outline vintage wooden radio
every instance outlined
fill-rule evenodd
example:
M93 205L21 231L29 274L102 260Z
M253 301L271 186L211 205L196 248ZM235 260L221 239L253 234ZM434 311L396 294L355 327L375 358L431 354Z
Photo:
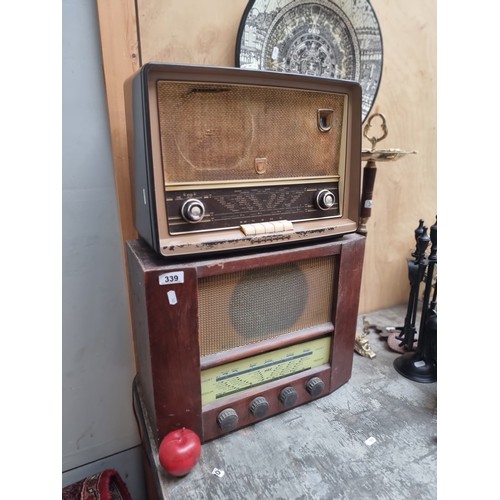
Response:
M361 87L357 82L267 71L256 71L237 68L204 67L149 63L125 83L128 137L134 194L135 225L139 234L159 253L165 256L226 251L308 241L356 232L360 210L361 141Z
M166 259L156 253L141 239L127 242L127 251L134 337L137 365L137 385L158 441L173 429L184 427L194 430L204 442L329 394L348 381L351 375L365 237L358 234L348 234L339 239L235 254L216 258Z

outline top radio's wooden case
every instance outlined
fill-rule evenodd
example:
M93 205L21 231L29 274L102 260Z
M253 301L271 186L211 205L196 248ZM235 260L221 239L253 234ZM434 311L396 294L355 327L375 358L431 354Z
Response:
M299 242L356 232L359 213L361 162L361 86L354 82L267 71L149 63L125 83L125 93L134 196L136 230L153 248L164 256L214 252Z

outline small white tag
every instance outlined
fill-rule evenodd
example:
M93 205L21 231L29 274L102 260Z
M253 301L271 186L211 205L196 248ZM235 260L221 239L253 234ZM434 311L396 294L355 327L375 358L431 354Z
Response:
M159 283L161 285L168 285L173 284L184 283L184 271L178 271L180 272L175 272L167 273L163 274L158 277Z
M212 474L213 474L220 478L224 476L225 472L222 470L215 468L214 468L212 472Z
M271 57L273 60L277 60L279 55L279 50L277 46L276 45L273 49Z
M426 366L426 362L424 360L421 360L414 362L414 366L417 368L423 367Z
M365 200L364 207L365 208L372 208L373 204L373 200Z
M365 442L366 445L369 446L373 445L376 441L376 439L372 436L373 437L369 437Z
M169 290L167 293L168 300L170 305L174 305L177 304L177 299L176 294L174 290Z

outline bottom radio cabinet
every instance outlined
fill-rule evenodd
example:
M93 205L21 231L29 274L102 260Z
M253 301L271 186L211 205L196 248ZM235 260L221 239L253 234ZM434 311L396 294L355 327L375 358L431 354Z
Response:
M166 259L158 255L142 240L127 241L127 254L137 372L136 382L158 443L172 429L185 427L195 431L204 442L329 394L348 381L351 376L365 241L365 236L350 234L332 241L263 251L194 259Z

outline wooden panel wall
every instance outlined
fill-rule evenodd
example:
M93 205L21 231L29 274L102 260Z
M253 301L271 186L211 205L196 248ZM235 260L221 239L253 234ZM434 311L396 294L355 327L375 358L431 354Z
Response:
M125 115L124 82L128 77L140 68L139 40L137 31L136 12L134 0L115 2L107 0L97 0L105 81L111 137L117 194L123 240L133 239L137 237L133 222L131 188Z
M372 4L381 26L384 50L384 64L381 84L372 112L381 112L386 116L389 134L379 147L417 150L418 154L393 162L379 163L374 195L374 206L369 223L360 304L360 314L407 302L409 289L406 260L415 246L413 232L421 217L429 227L434 223L437 207L436 121L436 2L432 0L373 0ZM123 98L123 80L142 64L152 61L206 65L235 66L235 50L238 27L248 0L142 0L117 2L98 0L104 65L118 194L124 240L135 237L131 208ZM363 147L370 148L367 140Z

